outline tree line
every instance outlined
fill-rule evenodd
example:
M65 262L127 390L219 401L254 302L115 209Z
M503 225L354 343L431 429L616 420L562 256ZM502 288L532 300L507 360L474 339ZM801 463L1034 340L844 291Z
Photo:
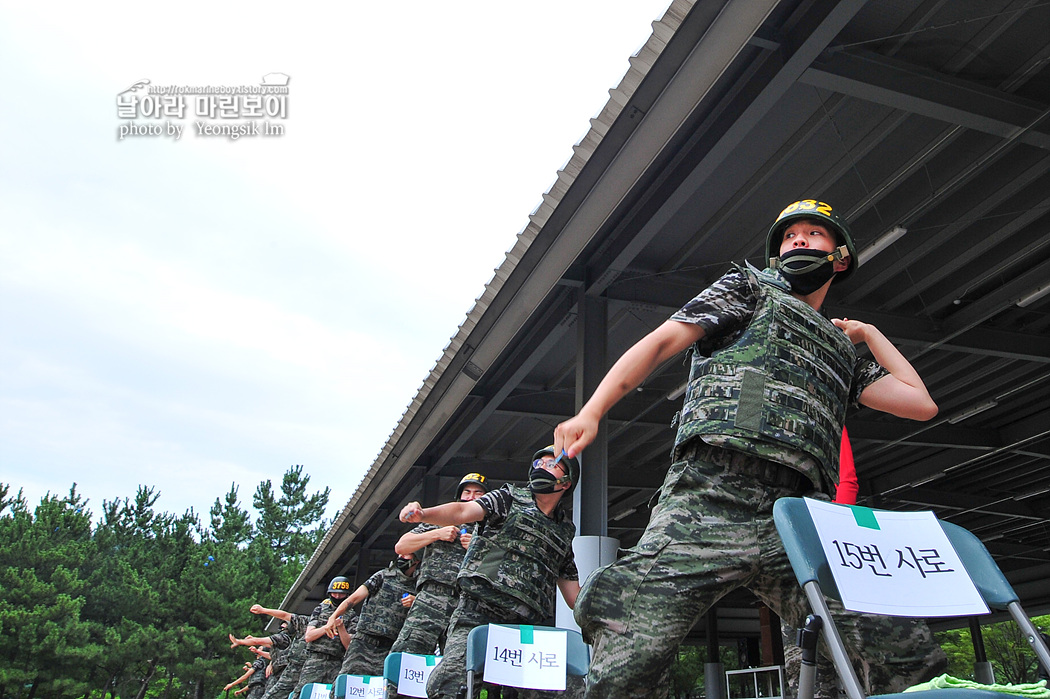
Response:
M259 483L253 495L254 519L239 503L237 484L211 506L207 523L191 509L180 515L157 510L159 491L140 485L134 497L104 501L97 518L74 484L66 496L46 494L34 508L8 484L0 485L0 699L47 699L65 697L144 699L202 699L217 696L228 681L238 675L247 654L231 652L226 632L261 632L264 621L247 611L253 602L277 608L327 529L323 517L330 489L309 493L309 477L299 465L286 470L277 493L268 479Z

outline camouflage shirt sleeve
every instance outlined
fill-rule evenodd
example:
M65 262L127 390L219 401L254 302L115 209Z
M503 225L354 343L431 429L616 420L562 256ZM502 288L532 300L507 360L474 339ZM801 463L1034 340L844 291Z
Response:
M379 591L382 586L384 577L383 574L383 569L375 573L366 580L363 585L368 591L369 597L373 596Z
M671 320L698 325L702 327L706 336L719 335L747 325L753 316L757 301L757 295L748 278L740 269L733 268L699 294L671 316Z
M293 635L287 630L282 630L282 631L269 637L272 647L281 650L288 648L293 640Z
M854 379L850 394L850 403L852 407L857 408L861 407L859 401L861 393L869 386L878 380L886 376L890 375L890 372L873 360L858 357L854 371Z
M302 636L304 634L309 622L310 618L304 615L297 614L293 614L291 619L289 620L288 629L294 637Z
M503 524L510 512L513 504L513 497L507 485L485 494L473 501L482 507L485 513L484 523L486 528L499 528Z
M579 575L577 567L575 563L574 554L571 548L568 553L559 572L559 579L562 579L572 581L579 581Z

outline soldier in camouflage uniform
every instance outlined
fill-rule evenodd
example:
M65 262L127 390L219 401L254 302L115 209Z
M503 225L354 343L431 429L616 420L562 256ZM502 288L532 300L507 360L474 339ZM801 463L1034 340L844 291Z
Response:
M418 563L414 555L400 556L389 564L387 568L376 572L347 599L340 606L338 611L351 608L361 603L365 603L357 622L357 630L347 650L338 674L382 676L385 658L402 627L415 598L415 576Z
M230 635L231 647L239 645L254 645L271 648L271 672L268 678L263 699L285 699L296 684L305 658L305 634L309 620L308 616L289 613L283 610L268 609L256 604L251 607L250 611L255 614L266 614L282 620L281 631L268 637L261 637L248 636L243 639L238 639Z
M247 699L261 699L265 691L267 685L266 670L269 661L266 657L259 655L252 665L253 671L248 681L248 688Z
M266 681L265 670L268 661L265 657L257 656L254 662L244 664L245 673L237 679L229 683L225 686L223 691L227 692L233 687L243 682L248 681L248 685L234 693L238 696L246 691L249 693L249 699L259 699L264 690ZM249 648L254 652L256 649L254 646Z
M555 428L555 447L575 456L594 439L600 417L665 361L696 343L672 461L647 528L636 547L589 577L575 610L576 620L595 647L588 680L588 697L666 696L669 665L682 639L715 602L736 587L746 586L790 624L800 625L807 607L772 522L772 504L784 496L826 497L835 483L839 441L847 407L857 403L902 417L928 421L938 410L914 368L875 326L849 319L828 320L818 312L830 287L853 271L856 253L847 223L823 202L804 200L786 207L766 235L771 270L735 267L629 350L615 364L578 415ZM894 692L940 673L947 662L924 623L847 614L844 637L868 693ZM865 342L876 361L860 359L852 345Z
M350 596L351 581L342 576L337 576L330 581L327 592L328 597L315 607L311 616L304 636L305 644L305 659L296 685L293 691L293 697L298 697L303 687L312 683L333 684L339 672L340 664L350 640L346 626L350 624L354 613L352 609L348 608L336 614L337 607L346 601ZM333 630L334 634L328 635L329 629Z
M458 573L460 598L450 620L443 659L431 673L427 688L429 698L456 698L465 682L466 639L471 629L487 623L544 624L554 613L556 588L560 589L569 607L573 607L580 588L572 548L576 527L559 504L579 479L579 465L575 459L555 459L553 448L545 448L534 455L528 490L508 484L471 502L455 502L425 509L415 502L407 504L399 517L406 522L425 522L441 526L464 522L482 522Z
M444 653L445 633L450 617L458 602L457 575L472 537L471 528L461 524L444 527L422 523L401 537L394 549L400 555L421 552L422 560L416 579L416 596L401 631L389 652L405 652L423 655L433 654L438 647ZM469 473L462 478L458 486L456 500L462 502L473 501L488 491L484 476L478 473ZM388 699L394 699L398 696L395 684L389 683L387 694Z

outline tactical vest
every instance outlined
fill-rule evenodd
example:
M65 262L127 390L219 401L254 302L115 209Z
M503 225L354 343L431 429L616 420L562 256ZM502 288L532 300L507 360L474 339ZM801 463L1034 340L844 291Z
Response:
M341 658L345 651L339 636L331 638L323 634L321 637L307 644L307 651L314 653L318 653ZM331 600L325 599L319 606L312 618L318 627L325 625L337 607Z
M358 629L360 633L396 640L408 614L409 609L401 605L402 595L415 593L416 577L408 577L391 565L384 572L383 582L379 590L366 601L358 622Z
M458 539L452 542L441 540L433 542L424 548L423 558L416 575L416 588L421 589L426 582L436 582L450 586L455 586L456 578L466 552Z
M575 526L571 520L556 521L539 511L529 490L508 485L514 501L512 508L501 528L491 533L486 530L474 536L457 578L481 578L497 591L522 603L543 619L554 613L556 582L559 577L561 564L572 550Z
M758 298L754 316L745 330L729 345L715 350L709 357L694 351L689 381L675 446L700 435L728 436L727 446L764 456L754 440L762 440L806 454L818 463L827 483L837 483L838 450L858 354L846 334L804 302L787 293L785 283L768 272L740 268L756 288Z

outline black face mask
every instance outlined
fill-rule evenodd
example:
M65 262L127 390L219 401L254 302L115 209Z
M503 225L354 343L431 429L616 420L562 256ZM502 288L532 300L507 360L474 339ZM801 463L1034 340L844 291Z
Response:
M784 277L790 284L793 292L803 295L807 295L821 288L835 273L833 261L829 259L833 253L807 248L796 248L781 255L776 266Z
M536 467L531 469L529 476L529 488L533 493L548 494L554 492L559 480L555 475L542 468Z
M415 564L414 558L410 558L408 559L400 557L396 559L395 564L398 570L407 575L409 571Z

